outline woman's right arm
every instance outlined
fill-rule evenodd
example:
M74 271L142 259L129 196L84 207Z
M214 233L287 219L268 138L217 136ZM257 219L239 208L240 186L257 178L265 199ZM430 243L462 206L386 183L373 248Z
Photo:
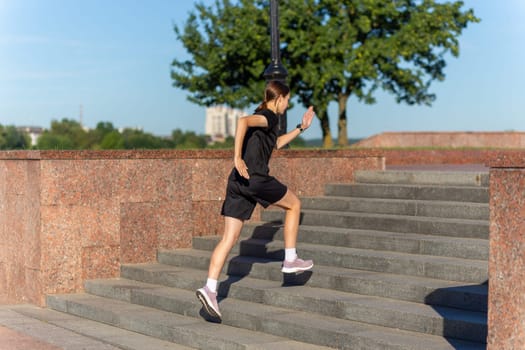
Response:
M267 119L261 115L250 115L238 119L235 137L234 146L234 165L236 169L243 178L249 179L248 169L242 157L242 148L247 130L250 127L267 127L268 125Z

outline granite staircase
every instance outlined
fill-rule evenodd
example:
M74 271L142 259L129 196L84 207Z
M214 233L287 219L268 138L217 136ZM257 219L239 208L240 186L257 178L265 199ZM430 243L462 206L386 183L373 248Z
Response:
M488 174L471 172L414 172L394 171L374 172L357 172L355 184L328 184L323 197L302 198L303 208L297 249L300 256L315 260L313 272L285 275L280 272L283 250L282 211L269 209L262 213L263 222L247 224L225 267L219 289L222 324L206 321L195 291L205 282L210 254L220 237L194 237L193 248L158 252L157 263L122 265L121 278L85 282L85 294L49 295L46 302L49 308L109 324L191 348L220 349L382 349L386 350L485 349L487 330L487 275L489 218L488 199Z

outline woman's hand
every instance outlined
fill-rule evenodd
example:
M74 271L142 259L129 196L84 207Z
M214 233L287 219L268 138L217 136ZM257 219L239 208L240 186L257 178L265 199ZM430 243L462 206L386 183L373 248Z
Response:
M305 130L310 127L311 124L314 116L315 116L314 107L312 106L311 105L305 113L304 113L301 125L301 127Z
M243 159L239 157L235 157L234 160L234 165L239 174L243 177L247 179L249 179L249 175L247 166Z

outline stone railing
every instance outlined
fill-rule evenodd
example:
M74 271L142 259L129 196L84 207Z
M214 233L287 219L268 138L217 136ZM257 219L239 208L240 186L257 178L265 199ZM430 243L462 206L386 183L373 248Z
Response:
M374 148L412 148L416 147L449 148L487 148L516 149L525 148L525 132L513 131L477 132L454 131L450 132L444 131L433 131L402 132L386 132L369 137L353 145L353 147Z
M223 223L220 212L227 177L232 167L232 151L166 151L14 151L0 152L0 301L14 303L27 302L43 306L47 293L65 293L81 291L86 279L118 277L121 264L155 261L157 249L171 249L190 246L194 236L222 233ZM356 150L325 151L321 150L287 150L275 152L270 165L272 173L299 195L320 195L328 182L353 182L354 170L378 170L384 168L384 160L379 151ZM251 220L260 219L259 208Z

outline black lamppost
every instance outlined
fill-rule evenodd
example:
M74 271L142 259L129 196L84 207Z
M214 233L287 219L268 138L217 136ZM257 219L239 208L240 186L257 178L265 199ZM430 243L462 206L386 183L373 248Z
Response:
M270 19L271 41L271 63L265 70L263 74L267 82L274 80L285 82L288 75L287 71L282 64L280 54L278 10L278 0L270 0ZM286 133L287 127L287 117L285 112L279 119L279 135Z

